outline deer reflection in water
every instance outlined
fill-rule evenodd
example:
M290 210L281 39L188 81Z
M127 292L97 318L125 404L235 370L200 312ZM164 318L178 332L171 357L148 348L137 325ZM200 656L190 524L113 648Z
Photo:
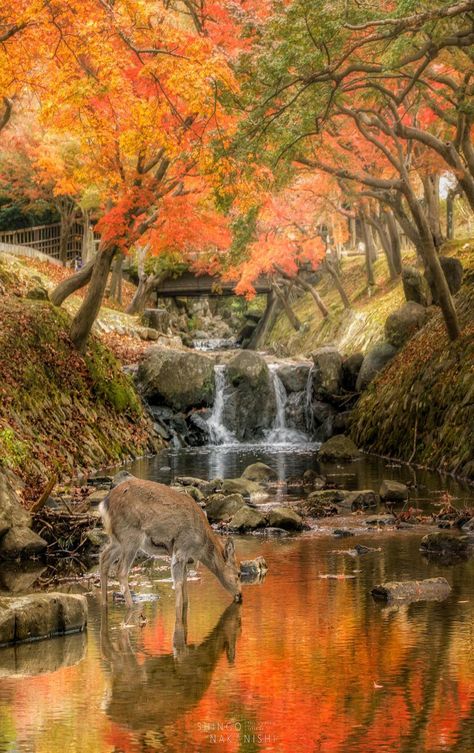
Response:
M102 656L110 668L111 678L110 691L105 711L110 719L119 725L135 731L159 730L176 721L197 705L208 689L218 660L225 650L229 663L234 663L236 642L241 626L241 604L233 603L223 613L211 633L198 645L187 646L186 612L182 619L176 618L172 654L151 657L139 662L130 642L129 630L120 630L116 644L111 640L106 613L102 612L101 641Z

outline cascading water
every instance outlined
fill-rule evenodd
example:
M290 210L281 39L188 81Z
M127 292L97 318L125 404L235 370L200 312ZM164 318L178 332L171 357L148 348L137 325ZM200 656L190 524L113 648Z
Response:
M313 376L314 366L311 366L309 371L308 376L306 387L305 412L305 416L306 424L308 430L310 434L313 434L315 429L314 420L314 416L312 404L313 392Z
M237 440L235 436L223 423L223 417L224 401L226 382L225 365L214 365L215 383L215 399L211 415L207 422L209 433L210 444L214 445L231 444L236 444Z
M269 366L276 400L276 413L273 425L267 434L264 441L266 443L289 445L301 444L308 441L308 437L301 431L287 427L286 422L286 414L285 410L286 406L287 396L286 390L278 374L278 367L275 363Z

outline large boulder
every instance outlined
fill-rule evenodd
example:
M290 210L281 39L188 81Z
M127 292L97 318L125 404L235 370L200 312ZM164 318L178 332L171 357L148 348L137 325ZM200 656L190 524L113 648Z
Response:
M232 431L239 441L249 440L264 436L265 431L272 426L276 412L276 399L271 374L265 361L259 354L249 351L242 351L229 361L226 372L228 385L226 388L222 420L225 426Z
M226 494L240 494L247 499L253 496L261 496L265 494L263 487L259 483L243 478L236 478L234 479L225 479L222 484L222 492Z
M309 408L310 413L309 417L310 427L313 437L318 441L325 441L331 437L334 433L334 421L338 411L331 404L318 400L313 400Z
M242 495L236 493L231 495L215 494L210 496L207 501L205 507L208 519L211 522L229 521L242 507L246 506Z
M312 372L312 386L313 394L321 396L339 394L342 380L342 357L337 348L330 346L318 348L312 355L314 365Z
M138 370L138 380L143 395L151 403L166 404L176 410L184 410L194 407L212 404L214 397L214 364L212 359L202 353L173 350L165 350L158 347L152 347L147 353Z
M427 281L422 272L412 266L402 266L402 283L406 301L411 301L425 307L431 305L432 299L430 288Z
M299 364L285 364L277 368L277 373L285 388L287 393L291 393L305 391L307 386L308 376L310 372L310 365L306 363L301 363Z
M28 557L33 555L37 555L45 551L47 547L47 542L29 528L19 526L10 529L2 538L0 544L0 558L11 559L16 559L22 557Z
M467 556L471 548L471 542L467 536L457 536L444 531L440 531L425 535L420 542L420 551L439 556L449 555L461 558Z
M294 429L305 432L307 427L306 416L306 391L302 391L298 392L289 392L285 405L285 421L287 428Z
M47 542L31 530L31 516L22 506L19 500L16 489L16 480L14 476L0 471L0 559L14 559L39 554L47 548Z
M370 383L377 375L396 354L397 350L394 346L387 342L380 342L375 345L369 350L365 356L357 379L356 388L358 392L367 388Z
M346 461L351 461L360 457L360 452L350 437L340 434L342 435L335 435L322 444L319 450L319 459L325 461L333 462Z
M385 502L403 502L408 499L408 487L403 483L392 480L383 480L380 487L379 494L381 499Z
M388 316L385 323L385 336L387 341L394 347L398 349L408 341L425 323L427 319L427 310L421 305L413 301L408 301Z
M449 289L452 294L457 293L461 287L463 275L463 266L459 259L455 257L439 256L439 260L448 284ZM434 304L438 305L439 301L434 287L432 275L428 269L426 273L426 278L430 287Z
M170 325L170 316L168 311L163 308L155 308L151 309L145 309L145 310L142 316L142 322L145 327L154 329L160 331L158 332L166 333Z

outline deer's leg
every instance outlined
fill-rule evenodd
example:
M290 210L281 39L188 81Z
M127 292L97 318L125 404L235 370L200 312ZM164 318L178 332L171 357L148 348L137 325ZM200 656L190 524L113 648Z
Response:
M128 581L129 572L139 547L129 545L129 546L123 553L119 563L118 574L118 578L125 600L126 605L130 610L133 606L133 602Z
M117 541L112 540L105 546L100 555L100 570L101 592L101 602L103 607L107 607L107 584L110 568L114 562L114 561L118 559L120 552L120 546Z
M171 572L175 590L176 608L176 617L181 620L183 617L185 606L187 607L187 596L186 573L186 559L179 555L173 554L171 564Z

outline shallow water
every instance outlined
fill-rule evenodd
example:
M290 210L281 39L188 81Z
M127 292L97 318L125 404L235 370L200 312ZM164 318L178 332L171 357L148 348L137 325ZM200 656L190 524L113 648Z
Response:
M132 571L130 584L141 600L137 607L148 619L143 627L124 628L125 607L117 602L111 607L109 625L102 624L94 580L84 582L91 595L88 633L0 650L0 750L25 753L257 753L399 753L471 753L474 749L474 560L447 568L426 561L419 552L420 532L375 532L344 541L309 533L276 541L254 536L236 538L237 554L242 560L263 554L270 568L263 583L245 586L243 605L229 605L229 597L209 572L201 568L191 581L187 648L174 624L174 596L165 559L143 564ZM257 456L275 465L282 474L297 474L315 462L312 452L267 452L263 458L260 450L225 451L218 452L169 453L132 469L138 474L155 478L190 473L203 476L235 475ZM448 600L387 607L373 601L369 589L385 580L433 577L444 575L454 588ZM363 461L333 472L356 472L356 484L366 488L376 476L378 461ZM357 542L382 549L357 558L342 553ZM431 492L445 483L436 476L427 478ZM411 472L405 468L384 468L396 476ZM447 480L451 493L468 493Z

